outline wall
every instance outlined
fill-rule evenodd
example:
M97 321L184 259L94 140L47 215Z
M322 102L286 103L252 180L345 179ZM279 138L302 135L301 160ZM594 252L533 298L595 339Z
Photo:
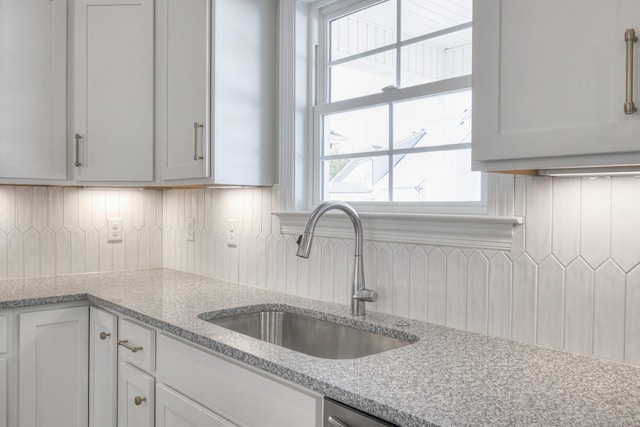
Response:
M0 279L102 271L123 270L158 267L162 267L162 191L114 190L93 190L74 188L50 187L2 186L0 190ZM109 217L123 217L124 241L117 243L107 243L107 225L105 220Z
M369 242L365 246L365 272L368 286L380 292L379 302L369 305L370 309L534 344L640 365L640 242L640 179L627 177L571 178L517 177L516 183L515 212L526 217L526 224L515 229L513 249L510 253L464 249ZM266 189L169 190L164 193L163 258L165 267L343 304L348 303L353 244L348 240L316 238L310 260L295 258L295 237L280 235L277 219L271 216L272 190ZM237 218L238 248L226 246L227 218ZM186 241L184 234L184 217L196 217L195 241Z

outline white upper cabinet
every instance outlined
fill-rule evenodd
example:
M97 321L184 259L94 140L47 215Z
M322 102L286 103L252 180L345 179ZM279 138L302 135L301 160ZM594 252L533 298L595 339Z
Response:
M207 41L210 36L211 20L211 0L157 0L158 83L158 139L162 152L162 171L164 179L202 178L209 175L209 142L210 128L208 115L209 107L210 58Z
M473 169L489 170L531 169L640 163L640 113L625 114L626 48L624 35L626 29L633 28L640 33L640 2L633 0L526 0L520 1L483 0L474 2L473 34L474 40L473 65ZM632 76L640 90L640 47L635 43L636 52ZM640 104L640 91L636 91L636 105Z
M70 131L71 168L76 181L144 182L153 180L154 94L154 0L76 0L74 9L73 68L73 124Z
M66 180L66 86L67 0L44 1L40 0L0 0L0 179L25 179Z
M160 179L173 185L192 184L268 185L274 183L275 145L275 122L276 0L159 0L157 18L157 130Z

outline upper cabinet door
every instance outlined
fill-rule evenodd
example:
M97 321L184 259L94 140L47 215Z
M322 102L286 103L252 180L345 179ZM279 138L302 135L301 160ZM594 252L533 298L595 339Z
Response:
M157 124L159 179L172 185L205 184L244 185L273 185L275 173L275 92L276 82L275 67L276 15L277 5L275 0L157 0Z
M158 91L158 140L160 147L163 179L203 178L209 176L210 125L209 121L210 85L210 61L209 44L211 21L211 0L159 0L156 5L158 21L157 39L158 53L157 61Z
M154 80L153 76L154 40L154 17L153 0L76 0L74 12L74 106L73 125L70 130L72 166L77 181L107 181L130 182L153 180L153 140Z
M626 56L624 33L627 28L634 28L640 34L640 2L629 0L529 0L519 1L483 0L474 2L473 37L473 150L474 168L488 170L577 166L593 166L628 162L630 158L619 153L635 153L637 163L640 150L640 112L628 115L624 113ZM640 90L640 48L636 42L633 77ZM640 104L640 97L636 96L636 105Z
M66 84L67 0L44 1L38 0L0 0L0 178L21 178L66 180Z

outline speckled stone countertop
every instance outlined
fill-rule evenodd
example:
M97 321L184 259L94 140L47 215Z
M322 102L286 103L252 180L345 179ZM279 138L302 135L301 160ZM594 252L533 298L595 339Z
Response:
M349 320L348 307L305 299L164 269L131 272L88 274L32 279L0 281L0 309L83 300L115 311L176 335L402 426L453 425L640 425L640 368L521 344L414 321L407 327L393 326L404 319L373 313L367 315L365 321L377 328L389 328L417 336L420 341L408 346L359 359L329 360L312 357L241 335L199 319L197 314L260 304L282 304Z

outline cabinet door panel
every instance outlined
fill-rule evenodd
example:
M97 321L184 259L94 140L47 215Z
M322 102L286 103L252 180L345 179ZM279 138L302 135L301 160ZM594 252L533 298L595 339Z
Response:
M88 317L88 307L77 307L20 314L19 332L19 414L20 426L87 426L88 422Z
M550 0L514 2L495 0L474 3L474 54L473 87L474 92L473 153L474 161L487 161L569 156L598 155L639 151L637 136L640 131L640 114L625 115L623 109L625 89L625 52L624 31L628 26L640 28L640 5L628 0L571 0L560 2ZM640 62L636 60L635 79L640 78Z
M236 425L192 401L167 387L160 385L156 387L156 427L196 427L200 426L219 427L236 427Z
M108 426L116 426L117 416L117 316L94 307L90 307L90 358L89 399L89 427Z
M208 176L209 142L209 100L210 58L207 42L210 30L210 0L164 0L159 3L159 16L162 21L159 26L159 75L161 82L159 97L162 119L158 120L161 129L159 138L163 153L163 179L199 178ZM203 126L196 128L195 123Z
M0 89L0 178L66 179L66 84L67 0L44 1L26 0L0 0Z
M155 381L153 377L133 367L127 363L120 363L118 375L118 427L154 427L154 387Z
M80 135L78 160L82 165L74 168L76 179L84 181L153 181L153 22L153 0L78 0L75 5L74 94L74 123L73 132Z
M8 423L8 403L7 399L8 397L7 393L8 389L8 362L6 358L2 358L0 361L0 427L7 427Z

